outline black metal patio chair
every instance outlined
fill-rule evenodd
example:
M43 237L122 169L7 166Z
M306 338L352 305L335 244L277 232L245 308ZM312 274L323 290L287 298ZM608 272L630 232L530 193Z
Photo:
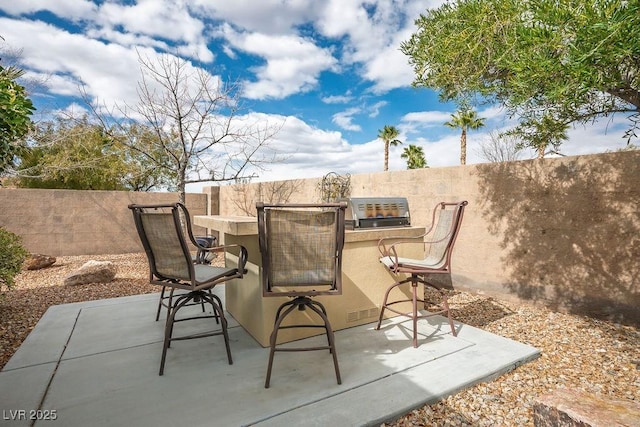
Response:
M168 313L166 321L164 342L159 375L163 375L167 351L172 341L199 338L218 335L223 335L229 364L233 364L229 343L227 324L220 298L211 291L216 285L244 277L247 252L244 247L237 245L220 246L207 248L198 244L193 235L187 209L181 202L171 204L143 205L132 204L128 206L132 211L136 227L148 260L150 271L149 282L172 290L168 302ZM194 263L192 253L182 230L186 230L191 245L200 251L223 252L232 248L239 251L238 265L234 268L212 266L205 264ZM174 323L201 318L215 318L221 325L221 329L177 337L173 336ZM200 315L176 319L179 310L189 305L206 303L214 309L212 315ZM174 296L173 290L185 291Z
M275 351L304 351L327 350L332 354L337 383L341 385L341 381L334 335L324 305L311 298L321 295L341 295L342 291L341 270L344 241L344 219L346 203L311 204L279 204L269 205L257 203L259 240L262 262L262 288L264 297L291 297L292 299L280 305L276 314L273 331L270 336L270 350L265 388L269 388ZM279 330L290 328L324 328L328 342L326 346L300 347L280 347L277 342ZM283 324L284 320L296 309L302 311L308 310L316 314L321 320L321 324L313 323L304 323Z

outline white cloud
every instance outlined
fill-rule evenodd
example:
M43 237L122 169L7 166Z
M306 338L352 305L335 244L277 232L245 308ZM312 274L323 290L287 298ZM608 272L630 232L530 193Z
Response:
M177 43L177 49L180 54L206 62L211 62L214 57L213 53L207 48L204 36L205 24L199 19L192 16L184 3L165 0L140 0L134 5L124 5L113 3L105 3L101 6L94 22L102 36L111 41L122 42L123 38L118 34L136 35L138 44L152 38L157 38ZM157 42L151 42L151 46L157 46Z
M563 143L560 147L560 153L567 155L578 155L620 150L626 147L627 141L623 138L625 130L628 128L629 122L624 116L620 115L615 117L611 120L605 118L598 120L595 124L586 126L580 125L573 127L568 131L569 141ZM639 145L638 138L631 142Z
M82 118L84 116L89 114L89 110L85 106L73 103L60 110L53 112L53 115L64 117Z
M415 29L414 22L420 12L426 11L427 7L442 3L421 0L403 1L374 0L365 3L357 0L329 0L315 24L323 35L333 38L344 38L343 60L348 63L362 64L362 76L373 83L373 92L380 93L410 84L414 76L407 57L399 51L401 42L407 39Z
M311 2L304 0L258 0L191 0L191 6L198 11L200 15L220 20L231 22L234 27L253 32L268 34L279 34L290 33L291 29L312 19L315 14L315 10L321 2Z
M489 121L492 120L506 120L506 110L500 105L494 105L486 108L482 109L477 112L478 117L484 118Z
M423 111L421 112L414 112L408 113L403 116L401 120L404 122L418 122L427 126L432 125L442 125L446 121L450 120L451 116L451 112L437 111Z
M100 96L107 100L129 100L135 93L136 72L138 68L135 52L117 45L110 45L78 35L69 33L39 21L19 21L0 18L0 25L8 44L21 47L23 51L22 60L27 70L51 76L49 80L52 92L68 95L70 90L70 82L84 83L90 94ZM22 36L30 33L30 37Z
M192 43L200 41L205 27L202 21L191 16L182 2L178 2L162 0L139 0L135 5L124 5L108 2L103 4L100 8L100 13L96 18L97 24L111 28L121 26L125 32L144 34L170 40Z
M268 121L272 123L284 123L280 131L268 146L280 157L284 157L286 161L264 165L266 169L262 171L249 169L248 174L254 172L260 177L255 181L269 181L285 179L320 177L331 171L345 173L352 170L353 160L360 157L360 149L349 144L342 136L340 132L323 130L313 126L294 116L284 117L276 115L251 114L249 119L254 120Z
M237 32L228 25L224 25L221 30L230 45L241 51L264 58L265 64L252 68L258 80L245 82L245 96L250 99L283 98L292 94L307 91L317 86L319 75L323 70L336 69L337 61L332 55L330 49L317 47L311 40L293 35L283 36L278 35L274 36L259 33Z
M230 46L226 45L225 45L221 47L223 51L229 58L234 59L238 58L237 57L237 55Z
M421 134L426 129L430 129L444 126L442 125L451 118L450 114L452 113L441 111L422 111L420 112L413 112L405 114L401 119L401 124L397 127L407 134Z
M376 103L369 107L370 112L369 115L370 118L374 118L378 116L381 108L387 105L389 103L386 101L380 101Z
M101 27L99 28L88 29L85 33L86 37L90 39L102 39L107 40L112 43L127 47L135 48L137 46L142 46L151 47L163 51L173 50L167 42L157 39L147 35L132 33L126 33L105 27Z
M372 57L366 61L365 66L364 77L375 83L372 89L375 93L382 93L395 88L410 86L415 76L413 71L408 62L408 57L400 51L400 43L407 38L411 34L407 31L396 36L390 45L386 46Z
M40 11L47 10L60 17L74 20L85 19L91 17L97 9L96 5L92 2L87 0L58 0L54 1L40 0L0 0L0 9L11 15L17 15L34 13Z
M108 44L76 34L72 34L39 21L17 21L0 18L0 26L9 45L19 46L23 49L22 60L24 68L38 77L46 80L46 84L53 94L80 96L80 86L84 86L88 95L98 99L101 104L111 107L116 103L130 105L137 102L137 83L140 78L138 55L135 50L116 44ZM144 56L155 58L158 54L150 49L141 48L137 50ZM27 38L21 37L24 34L32 34Z
M360 125L353 124L354 115L361 113L361 108L355 107L344 111L334 114L332 118L332 122L333 122L343 129L350 131L361 131L362 129Z
M70 74L51 74L32 72L28 75L38 81L43 82L43 84L51 93L66 96L77 96L79 93L79 88L82 84L82 81Z
M342 104L350 102L353 98L351 95L347 94L348 95L336 95L328 96L321 98L322 102L326 103L327 104Z

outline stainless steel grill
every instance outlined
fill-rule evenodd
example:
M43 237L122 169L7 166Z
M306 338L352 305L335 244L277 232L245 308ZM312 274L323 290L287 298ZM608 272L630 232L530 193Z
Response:
M406 226L410 225L410 216L407 198L401 197L373 197L369 198L359 197L355 198L346 199L347 204L345 225L347 229L365 228Z

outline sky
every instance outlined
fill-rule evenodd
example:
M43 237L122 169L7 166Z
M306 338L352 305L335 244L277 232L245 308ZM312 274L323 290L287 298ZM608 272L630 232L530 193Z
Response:
M389 170L406 170L406 160L400 157L404 147L412 144L422 147L429 167L460 165L460 131L443 126L457 107L452 103L440 103L437 93L429 89L412 87L413 71L399 45L415 31L414 20L422 13L443 3L435 0L169 0L0 0L0 51L20 50L20 65L29 76L44 83L31 96L39 114L84 109L79 87L83 87L88 95L104 103L136 103L140 67L137 53L177 55L215 76L243 83L242 100L251 115L283 126L269 145L284 154L280 162L267 165L267 170L256 171L256 181L321 177L330 172L357 174L383 171L384 144L376 137L385 124L398 127L403 144L390 148ZM560 151L565 155L589 154L624 148L624 120L620 118L572 128ZM468 133L467 164L486 162L481 153L481 145L489 141L489 133L507 129L515 124L499 106L478 106L478 116L485 118L485 127ZM533 158L533 152L524 152L521 158ZM191 192L203 185L190 185Z

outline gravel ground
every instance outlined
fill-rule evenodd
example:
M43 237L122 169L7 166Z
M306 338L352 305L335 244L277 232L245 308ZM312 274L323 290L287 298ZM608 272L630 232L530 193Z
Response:
M453 292L449 299L456 320L534 346L542 351L541 357L493 381L476 385L436 404L424 406L384 426L532 426L532 405L537 397L558 388L569 388L601 396L640 401L640 331L632 327L571 315L558 313L524 304L515 304L461 292ZM143 254L99 256L60 257L52 267L35 271L24 271L17 276L16 287L0 298L0 368L4 366L50 305L156 292L158 288L147 283L148 268ZM62 286L64 277L90 259L113 261L119 267L116 279L111 283L74 286Z

